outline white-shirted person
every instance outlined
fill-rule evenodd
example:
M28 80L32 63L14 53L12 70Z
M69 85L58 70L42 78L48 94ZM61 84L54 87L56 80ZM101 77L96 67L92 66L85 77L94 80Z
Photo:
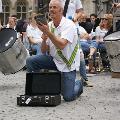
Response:
M36 22L34 18L37 14L36 13L32 13L31 18L31 22L29 26L28 24L27 31L26 29L28 39L31 45L31 48L34 52L35 50L37 55L38 55L42 54L41 49L42 38L41 37L43 32L39 29Z
M76 70L80 69L79 68L80 62L80 54L78 45L77 40L77 32L75 24L70 20L63 17L63 12L64 6L61 1L62 0L51 0L49 4L49 10L50 16L52 20L47 26L41 23L38 25L39 29L43 32L42 38L43 40L41 46L42 51L44 54L47 50L51 54L47 55L41 55L31 56L31 57L27 59L26 64L27 62L27 71L30 72L37 72L41 69L57 70L57 71L61 72L62 78L62 90L63 99L66 101L71 101L75 100L78 96L82 94L83 90L82 82L79 80L75 81L76 77ZM67 61L68 62L65 62L65 58ZM63 57L64 55L64 59L63 59L62 55Z

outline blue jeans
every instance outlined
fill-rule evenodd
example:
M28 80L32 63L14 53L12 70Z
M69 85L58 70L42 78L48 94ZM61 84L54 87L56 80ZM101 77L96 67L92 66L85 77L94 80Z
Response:
M79 69L81 77L85 80L88 81L86 70L85 60L81 60L83 61L80 61L80 68Z
M96 48L96 50L98 45L96 41L97 40L89 40L87 41L80 41L81 47L83 51L83 53L89 53L90 49L90 47Z
M82 82L79 80L75 81L76 76L76 72L75 70L73 71L67 72L63 72L61 73L62 77L62 80L61 84L62 82L61 88L61 92L65 101L72 101L76 99L76 97L80 95L81 93L82 95L83 89ZM36 56L32 56L28 58L26 62L27 70L29 72L39 72L40 69L56 70L58 71L56 66L54 62L52 57L47 55L34 55Z
M102 53L102 51L106 51L105 43L104 42L102 43L98 43L98 45L97 49L99 49Z
M39 44L32 44L31 46L32 50L35 50L36 51L36 55L41 55L42 54L41 49L41 45Z

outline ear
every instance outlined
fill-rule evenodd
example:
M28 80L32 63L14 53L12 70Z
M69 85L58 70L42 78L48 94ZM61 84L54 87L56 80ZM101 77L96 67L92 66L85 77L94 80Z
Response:
M60 8L60 13L64 14L63 13L63 9L61 8Z

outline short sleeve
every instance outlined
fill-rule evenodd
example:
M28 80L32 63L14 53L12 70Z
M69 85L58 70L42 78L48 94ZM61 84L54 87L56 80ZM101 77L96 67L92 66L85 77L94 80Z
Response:
M76 0L76 9L80 9L83 8L81 0Z

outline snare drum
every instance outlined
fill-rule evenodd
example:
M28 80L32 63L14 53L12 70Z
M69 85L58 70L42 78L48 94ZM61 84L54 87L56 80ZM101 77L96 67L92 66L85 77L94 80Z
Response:
M11 74L15 73L23 68L26 64L26 60L28 56L28 53L21 40L22 39L17 39L17 35L16 31L10 28L5 28L1 30L0 33L0 71L4 74Z
M120 72L120 30L119 32L115 32L105 37L104 39L107 51L111 66L112 72Z

